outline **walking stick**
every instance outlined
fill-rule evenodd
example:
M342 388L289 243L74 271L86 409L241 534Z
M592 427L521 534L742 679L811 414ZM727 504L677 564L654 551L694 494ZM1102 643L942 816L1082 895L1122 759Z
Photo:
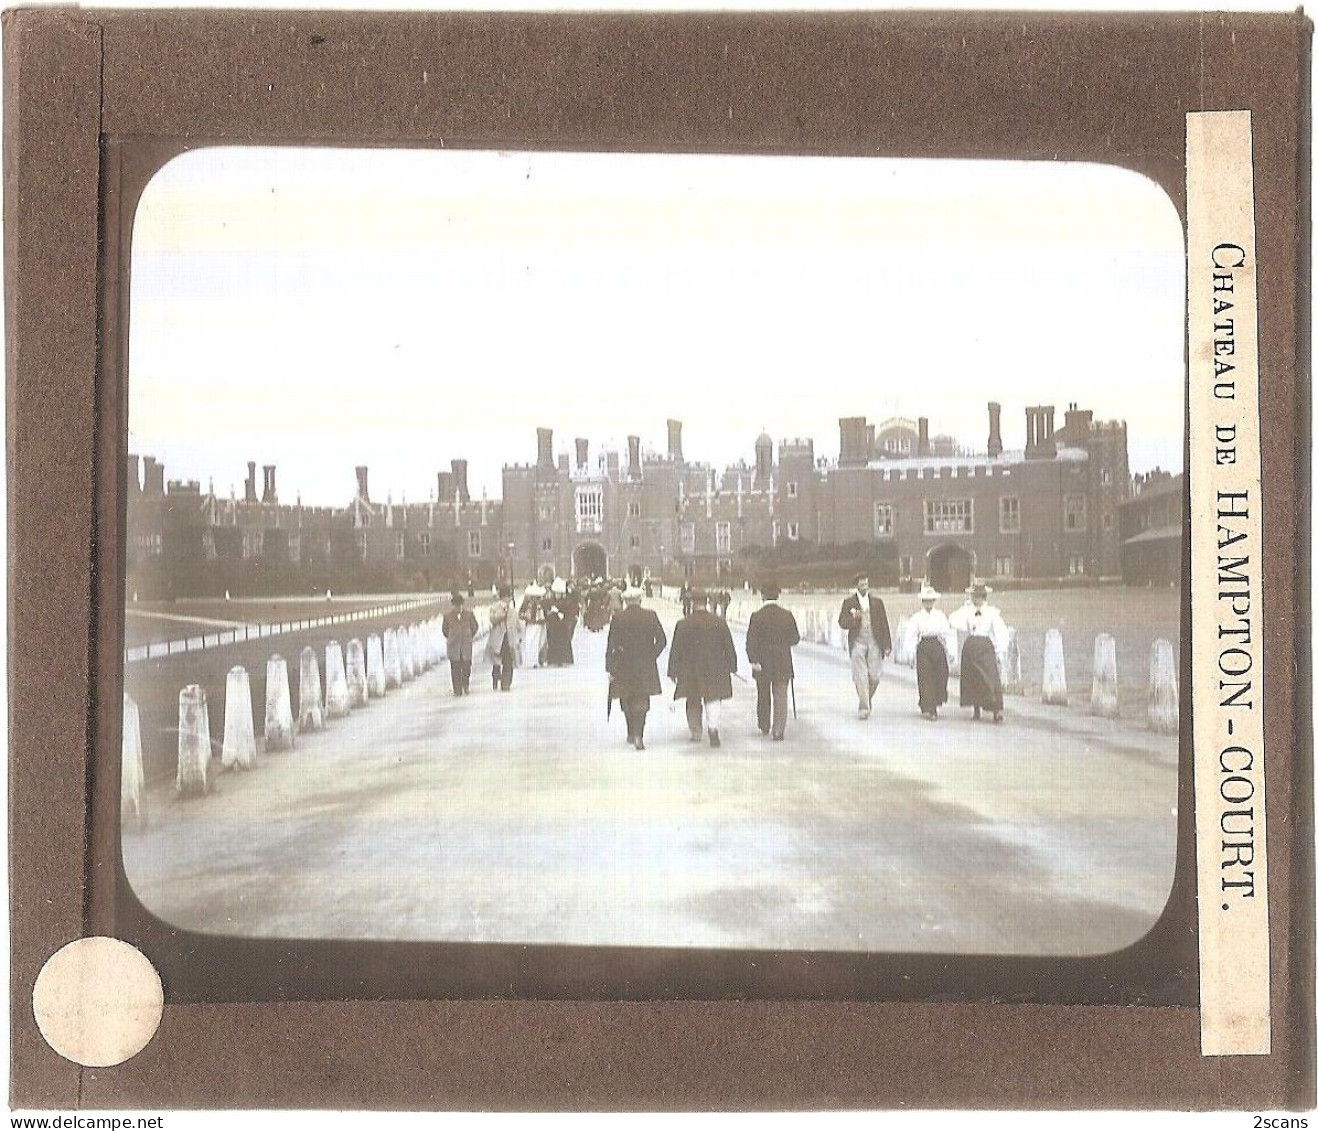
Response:
M794 674L793 678L789 681L791 690L793 717L794 720L798 718L797 711L795 691L795 685Z

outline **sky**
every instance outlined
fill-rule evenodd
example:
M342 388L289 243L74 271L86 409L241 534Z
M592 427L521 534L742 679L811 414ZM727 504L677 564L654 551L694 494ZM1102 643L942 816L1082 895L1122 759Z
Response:
M209 148L176 157L147 186L136 215L132 246L129 451L163 460L167 475L241 493L247 459L276 465L281 500L330 505L351 499L356 464L370 466L372 497L425 501L451 458L469 459L472 492L498 498L503 463L534 461L537 426L552 427L559 451L585 435L595 452L637 433L645 446L664 450L667 417L682 419L685 457L723 465L752 457L755 436L814 437L817 456L837 457L839 416L929 416L931 428L981 451L987 441L987 401L1001 402L1006 447L1023 447L1025 405L1079 403L1103 419L1127 420L1131 470L1181 469L1184 401L1184 243L1174 205L1149 179L1117 167L1060 163L695 155L501 153L492 151Z

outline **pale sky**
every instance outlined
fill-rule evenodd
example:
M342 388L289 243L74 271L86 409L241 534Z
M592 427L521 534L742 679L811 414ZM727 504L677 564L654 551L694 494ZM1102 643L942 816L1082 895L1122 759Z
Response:
M216 148L183 155L160 171L144 193L133 232L129 450L163 459L167 475L240 490L247 460L277 464L280 499L340 505L353 495L355 464L370 465L372 497L424 501L452 457L468 458L472 491L499 497L501 464L535 460L535 427L553 427L558 450L580 435L622 447L629 432L662 451L667 417L683 419L685 456L721 465L751 456L755 435L814 437L818 456L837 457L839 416L929 416L932 429L983 450L989 399L1001 402L1006 447L1023 446L1024 405L1076 401L1102 418L1128 421L1131 469L1182 468L1184 252L1180 221L1170 200L1151 181L1116 167L1050 163L661 155L533 154L461 151Z

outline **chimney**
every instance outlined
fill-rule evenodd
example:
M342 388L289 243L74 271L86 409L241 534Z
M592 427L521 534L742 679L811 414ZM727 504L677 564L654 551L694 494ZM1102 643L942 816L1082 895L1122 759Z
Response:
M629 464L628 468L629 478L641 478L640 443L640 437L635 435L627 436Z
M357 495L364 502L369 503L368 478L368 466L357 466L355 470L357 485Z
M256 462L248 460L247 465L248 473L245 482L245 502L254 503L257 501L255 481L255 476Z
M444 504L452 501L455 491L455 480L452 472L439 471L437 476L436 500Z
M160 496L164 494L164 465L158 462L154 457L146 456L143 462L143 491L145 495Z
M869 462L866 448L866 440L868 431L866 417L839 418L840 440L839 465L852 466Z
M570 470L569 465L569 455L565 452L561 452L558 457L557 466L558 470L564 474L568 474Z
M988 455L992 457L1000 456L1003 449L1000 420L1001 412L1001 404L996 402L988 403L989 419Z
M926 457L930 455L930 451L928 418L924 417L919 417L917 422L918 428L917 456L921 457Z
M876 426L873 424L868 424L866 434L866 445L867 455L870 460L877 456L876 447Z
M453 484L461 503L470 503L470 495L468 487L468 461L464 459L455 459L451 461Z
M262 502L273 504L278 503L275 482L275 465L263 465L264 483Z
M682 425L680 420L671 419L667 420L668 441L668 453L669 457L679 462L683 462L682 441L681 437Z
M589 453L589 441L585 438L576 438L575 443L576 466L580 470L584 470L588 467Z
M606 473L609 479L615 482L619 479L619 453L616 451L608 451L606 454Z
M137 495L141 493L140 468L139 456L130 453L126 458L126 468L127 487L129 495Z
M1054 438L1054 424L1055 406L1049 405L1040 409L1043 431L1039 438L1040 445L1046 448L1045 455L1050 457L1056 454L1056 442Z
M552 429L540 427L536 429L537 437L537 468L544 470L554 470L553 445L553 436Z

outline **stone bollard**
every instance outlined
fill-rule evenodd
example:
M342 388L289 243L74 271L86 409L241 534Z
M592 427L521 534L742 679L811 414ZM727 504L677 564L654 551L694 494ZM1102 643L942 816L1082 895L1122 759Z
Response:
M1119 715L1115 638L1105 633L1097 636L1095 640L1093 679L1091 697L1091 712L1101 717L1114 718Z
M1016 627L1007 627L1007 643L998 657L999 670L1004 694L1021 694L1023 685L1020 654Z
M368 634L366 652L367 687L369 696L375 698L385 697L387 681L381 637L376 634Z
M437 663L444 663L448 661L447 640L443 634L442 623L442 619L437 619L433 625Z
M1066 706L1068 702L1068 695L1062 637L1058 629L1049 629L1045 637L1042 683L1042 701L1046 704Z
M1179 696L1174 653L1171 643L1164 639L1157 639L1151 647L1148 714L1149 728L1162 734L1176 734L1179 729Z
M365 654L361 640L354 638L348 642L346 678L350 708L356 708L367 705L368 700L368 681Z
M208 770L211 753L210 729L205 691L197 685L190 683L179 692L178 759L176 789L179 794L185 796L205 795L208 791Z
M310 645L302 649L300 667L300 683L298 729L303 732L321 729L324 725L324 716L320 674L315 651Z
M135 701L124 693L123 706L121 756L121 814L126 816L130 808L138 825L142 826L145 822L145 776L142 749L139 711Z
M224 732L221 761L224 769L254 769L256 765L256 752L250 681L246 669L241 666L234 666L229 670L226 683Z
M402 669L397 629L391 627L385 630L383 638L383 652L386 687L390 689L400 687L402 683Z
M340 718L349 714L352 705L341 646L337 641L331 641L326 645L325 710L328 718Z
M402 682L410 682L414 679L416 674L415 663L409 626L400 626L397 631L397 635L400 677Z
M906 658L905 639L908 622L908 618L904 616L899 616L895 629L892 635L892 644L891 663L898 665L906 665Z
M419 677L428 669L429 663L422 634L422 625L414 624L409 627L415 675Z
M265 748L266 752L292 749L294 741L294 730L291 706L291 700L286 660L276 654L271 656L267 664L266 677Z

